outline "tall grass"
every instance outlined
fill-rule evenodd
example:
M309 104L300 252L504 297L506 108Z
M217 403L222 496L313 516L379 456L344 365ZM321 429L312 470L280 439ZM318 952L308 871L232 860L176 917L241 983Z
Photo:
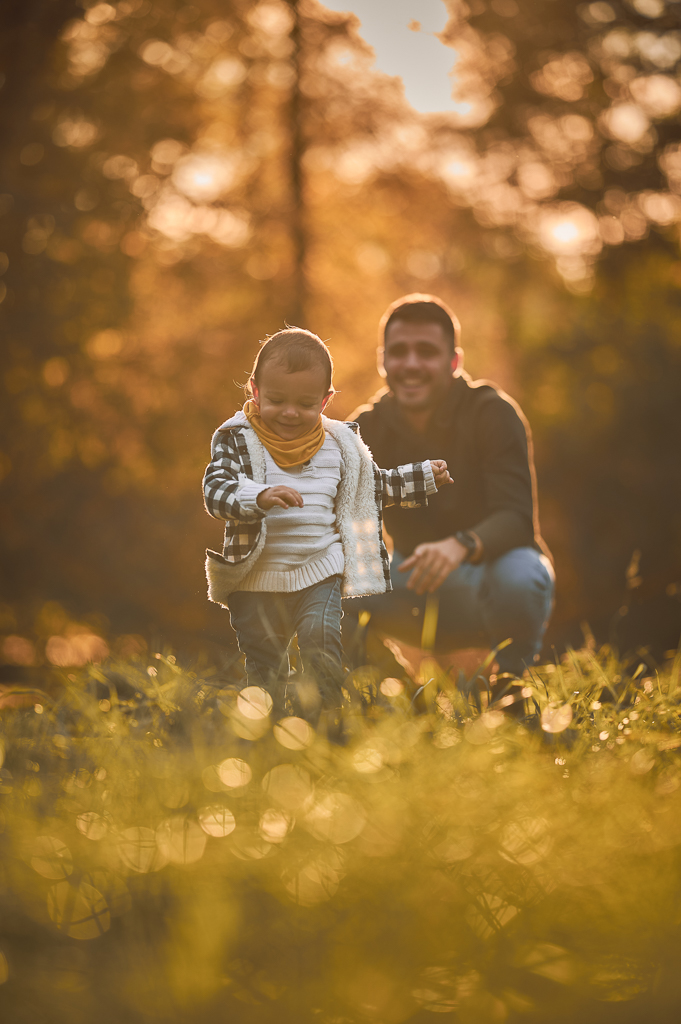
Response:
M299 717L273 723L267 694L183 669L170 657L135 658L66 674L59 695L29 709L4 710L0 722L4 760L0 782L3 863L0 903L0 1005L11 1024L279 1022L341 1024L392 1024L447 1019L473 1024L511 1021L676 1022L681 1011L681 869L680 660L657 675L625 679L609 653L582 651L537 670L525 684L523 706L482 708L433 668L419 715L399 683L357 676L345 718L346 744L331 743Z

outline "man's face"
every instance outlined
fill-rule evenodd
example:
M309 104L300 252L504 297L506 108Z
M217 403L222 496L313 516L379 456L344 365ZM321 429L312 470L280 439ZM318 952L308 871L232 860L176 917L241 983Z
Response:
M400 405L408 411L422 411L437 403L451 385L453 353L445 337L442 325L435 323L412 323L396 320L389 327L386 333L383 360L387 383Z

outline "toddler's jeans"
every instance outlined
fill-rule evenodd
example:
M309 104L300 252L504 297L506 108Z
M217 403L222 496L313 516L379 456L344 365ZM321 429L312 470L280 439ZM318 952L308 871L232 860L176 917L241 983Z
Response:
M249 685L260 686L270 691L275 701L275 713L284 713L278 696L281 688L277 685L287 680L290 670L288 651L291 640L296 634L304 674L314 679L319 690L322 706L326 708L338 708L341 702L342 660L341 631L341 576L335 575L311 586L291 593L279 593L236 591L229 596L230 619L237 636L239 648L244 655Z

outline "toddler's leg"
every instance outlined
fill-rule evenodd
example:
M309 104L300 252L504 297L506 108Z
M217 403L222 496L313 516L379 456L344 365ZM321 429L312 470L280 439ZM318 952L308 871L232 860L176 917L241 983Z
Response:
M333 576L298 593L295 617L298 642L304 669L315 677L325 708L339 707L341 702L342 666L342 654L340 622L341 618L341 576Z
M277 681L289 675L288 647L295 629L293 617L290 613L290 595L256 592L236 591L229 596L229 608L231 624L236 633L239 649L244 654L249 685L263 686L275 695Z

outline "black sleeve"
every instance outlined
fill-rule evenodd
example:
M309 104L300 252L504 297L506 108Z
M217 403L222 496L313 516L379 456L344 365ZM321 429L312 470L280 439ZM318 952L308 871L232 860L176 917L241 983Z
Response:
M494 400L483 404L478 413L478 456L480 460L479 470L482 478L487 515L469 529L478 535L484 547L484 558L493 560L514 547L531 546L534 541L534 524L533 475L531 470L526 429L524 423L511 403L496 396Z

